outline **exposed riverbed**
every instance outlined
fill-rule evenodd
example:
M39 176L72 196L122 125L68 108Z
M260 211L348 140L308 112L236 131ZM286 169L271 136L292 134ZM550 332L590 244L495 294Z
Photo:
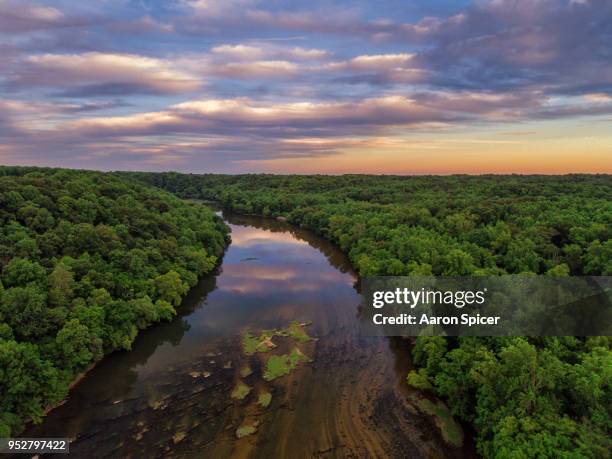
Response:
M225 217L232 230L232 241L217 272L201 281L184 302L176 319L141 332L131 352L117 352L104 359L73 388L67 401L50 413L41 425L30 427L23 437L72 437L71 457L204 457L209 458L270 457L463 457L471 454L468 447L450 447L444 440L434 418L419 411L416 401L423 398L404 384L411 362L405 344L392 339L361 336L357 317L360 298L355 289L356 278L345 256L330 244L306 231L273 220L230 215ZM294 322L311 324L303 328L314 340L296 344L281 333L273 338L279 352L299 352L306 357L287 375L266 381L265 373L266 353L245 354L243 339L247 331L256 335L264 330L283 330Z

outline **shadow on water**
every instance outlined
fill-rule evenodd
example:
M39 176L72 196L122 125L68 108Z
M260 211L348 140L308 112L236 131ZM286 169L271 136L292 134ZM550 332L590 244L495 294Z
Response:
M67 401L48 415L42 424L30 428L23 437L70 437L72 457L330 457L465 457L467 450L446 446L432 421L409 405L404 378L411 364L405 342L360 335L357 314L360 297L355 289L356 277L346 256L329 242L305 230L275 220L246 216L224 215L232 230L232 242L216 272L205 278L187 295L174 321L157 325L140 333L130 352L116 352L101 361L71 392ZM307 332L317 340L301 344L299 350L313 360L284 377L269 382L262 377L267 358L266 354L246 355L240 345L243 332L284 328L293 321L312 321ZM242 384L250 390L243 399L231 398L232 390ZM258 396L267 392L272 396L268 407L259 405ZM292 349L286 337L275 340L279 349ZM252 434L237 438L243 426L253 428Z

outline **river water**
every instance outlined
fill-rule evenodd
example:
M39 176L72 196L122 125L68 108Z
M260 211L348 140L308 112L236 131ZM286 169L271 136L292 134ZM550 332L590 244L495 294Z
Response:
M238 457L285 458L318 457L464 457L467 449L447 447L431 417L421 414L406 400L410 394L404 380L411 365L406 343L395 340L361 336L358 324L359 296L355 288L356 277L344 255L329 243L311 233L277 221L252 217L225 215L225 219L232 231L232 241L217 271L200 282L184 301L175 320L151 327L140 334L130 352L115 352L96 365L71 392L65 404L51 411L42 424L30 427L23 437L71 437L71 457L191 457L214 458ZM262 378L264 355L246 356L241 346L241 335L285 327L293 321L312 322L304 329L315 339L301 347L310 360L288 375L269 382ZM230 396L239 381L252 390L242 401ZM237 428L246 425L255 426L256 432L237 439ZM268 407L259 406L257 394L266 392L273 396Z

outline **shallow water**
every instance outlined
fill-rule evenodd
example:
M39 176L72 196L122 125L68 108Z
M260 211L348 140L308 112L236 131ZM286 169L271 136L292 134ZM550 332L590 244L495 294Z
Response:
M406 400L409 389L405 386L405 376L411 365L405 342L360 335L357 316L360 298L355 288L356 278L345 256L327 242L306 231L273 220L230 215L225 217L232 230L232 241L217 272L201 281L190 293L173 322L156 325L140 334L130 352L117 352L104 359L72 390L66 403L52 411L39 426L32 426L23 437L71 437L71 457L293 457L464 457L467 451L446 446L432 420L418 413ZM241 335L247 330L258 331L285 327L293 321L313 322L305 330L318 340L303 344L300 349L313 360L288 375L268 383L262 377L265 355L246 356L241 347ZM241 401L229 395L239 380L253 390ZM236 429L245 424L256 425L256 432L237 440ZM270 391L273 399L266 409L257 404L257 394ZM278 338L279 351L292 346L285 338ZM239 376L246 364L253 369L249 376Z

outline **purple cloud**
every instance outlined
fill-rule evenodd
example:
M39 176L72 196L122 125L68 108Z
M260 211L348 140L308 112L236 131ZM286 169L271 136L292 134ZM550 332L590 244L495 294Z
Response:
M577 121L582 117L612 114L612 3L606 0L478 0L461 10L453 0L428 14L387 2L274 2L251 0L190 0L145 4L135 2L107 3L57 2L37 3L0 0L0 32L5 40L1 46L0 81L4 96L0 101L0 162L28 161L70 165L139 164L160 168L169 164L210 164L222 171L227 162L334 155L352 148L361 150L386 145L419 145L408 138L418 132L456 132L493 126L500 132L514 131L508 125L519 125L522 132L536 132L529 124L545 120ZM428 2L420 2L418 11L428 11Z

